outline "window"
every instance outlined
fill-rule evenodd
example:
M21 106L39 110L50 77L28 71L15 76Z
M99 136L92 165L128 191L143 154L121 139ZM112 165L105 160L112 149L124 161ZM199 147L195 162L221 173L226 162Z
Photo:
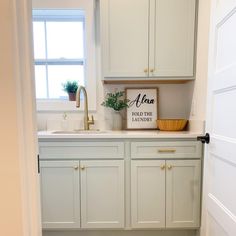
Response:
M47 112L62 111L78 111L74 102L69 102L67 94L62 91L61 83L67 80L77 80L79 84L84 85L86 88L89 100L88 106L90 111L96 111L96 90L97 86L96 77L96 61L95 38L95 2L92 0L82 0L78 1L65 1L61 2L39 1L35 1L33 13L33 26L34 40L35 62L35 74L37 105L37 111ZM80 108L83 109L83 102Z
M68 80L76 80L81 85L85 85L85 68L84 70L85 62L84 54L85 23L84 12L81 10L34 10L33 15L34 50L35 64L36 99L67 99L67 94L62 89L62 83Z

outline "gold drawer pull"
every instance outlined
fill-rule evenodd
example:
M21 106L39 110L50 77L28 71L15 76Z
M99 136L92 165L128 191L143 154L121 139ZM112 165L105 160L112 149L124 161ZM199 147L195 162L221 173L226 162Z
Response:
M144 70L144 73L148 73L148 69L146 67Z
M78 170L78 166L74 166L74 169L77 170Z
M159 149L158 152L161 153L174 153L177 151L174 149Z

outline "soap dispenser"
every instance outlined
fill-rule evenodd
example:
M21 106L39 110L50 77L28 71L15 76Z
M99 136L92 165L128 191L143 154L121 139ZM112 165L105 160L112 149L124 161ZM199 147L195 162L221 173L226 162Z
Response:
M67 117L68 116L66 112L64 112L62 116L61 127L62 130L64 131L68 131L69 126L68 122Z

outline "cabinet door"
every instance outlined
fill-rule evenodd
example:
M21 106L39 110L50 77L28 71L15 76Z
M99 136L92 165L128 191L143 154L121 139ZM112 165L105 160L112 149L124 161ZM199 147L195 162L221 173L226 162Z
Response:
M194 51L195 23L195 0L151 0L151 5L150 9L155 9L155 11L150 11L150 71L154 71L148 76L153 77L179 77L186 76L190 77L193 76Z
M124 161L122 160L116 161L112 160L110 161L81 161L81 220L82 228L124 228Z
M131 161L131 212L132 228L161 228L165 227L165 160L150 161L152 160Z
M144 77L148 75L148 70L145 73L145 69L148 69L148 39L149 19L149 0L102 0L100 5L101 25L101 37L103 69L104 77Z
M177 160L175 161L166 161L167 168L166 173L166 227L171 228L178 228L199 227L200 213L200 192L201 180L200 176L201 170L200 160L185 160L181 161Z
M79 162L73 161L40 161L41 171L41 196L42 218L42 223L43 227L48 229L53 228L57 229L62 228L80 228L80 208L79 185Z

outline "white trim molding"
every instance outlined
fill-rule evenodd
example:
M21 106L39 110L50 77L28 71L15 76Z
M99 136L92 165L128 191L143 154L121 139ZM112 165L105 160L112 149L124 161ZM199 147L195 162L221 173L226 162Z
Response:
M14 60L15 68L14 73L16 85L17 111L18 131L17 129L20 153L19 156L21 179L22 207L23 217L22 215L23 223L24 236L42 236L41 223L39 183L39 176L37 172L37 154L36 109L34 87L33 52L32 29L32 9L30 0L14 0L13 12L14 18L13 33L15 41L14 42L14 54L15 62Z

